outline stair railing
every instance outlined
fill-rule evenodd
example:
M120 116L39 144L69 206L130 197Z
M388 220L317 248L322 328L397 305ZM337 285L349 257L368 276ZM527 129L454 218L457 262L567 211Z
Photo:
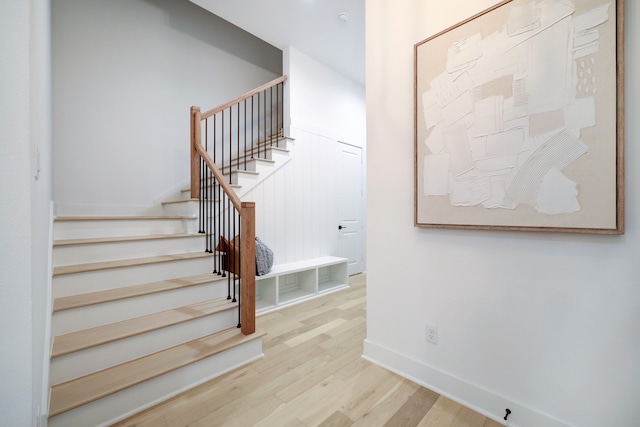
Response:
M238 302L238 326L246 336L255 332L255 202L241 202L232 187L233 173L239 170L246 170L249 159L266 157L267 147L277 146L282 135L283 123L283 86L286 76L282 76L227 103L203 113L198 106L191 107L191 198L199 200L199 232L205 234L206 252L218 251L222 253L214 263L213 273L227 278L228 299Z

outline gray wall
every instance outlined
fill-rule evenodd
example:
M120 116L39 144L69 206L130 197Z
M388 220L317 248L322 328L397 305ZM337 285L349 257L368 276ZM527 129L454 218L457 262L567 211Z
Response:
M282 52L186 0L175 1L167 0L52 0L54 141L54 195L57 214L125 213L136 214L155 211L163 197L180 189L188 180L189 150L189 107L195 104L206 110L236 97L282 74Z

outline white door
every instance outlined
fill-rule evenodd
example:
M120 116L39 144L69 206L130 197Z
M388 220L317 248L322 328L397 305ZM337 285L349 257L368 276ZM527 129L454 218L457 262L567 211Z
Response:
M336 169L336 190L338 201L338 223L335 230L338 234L338 256L348 259L348 274L351 275L363 272L365 268L364 257L364 231L363 218L364 206L363 169L362 148L338 142L337 147L338 151Z

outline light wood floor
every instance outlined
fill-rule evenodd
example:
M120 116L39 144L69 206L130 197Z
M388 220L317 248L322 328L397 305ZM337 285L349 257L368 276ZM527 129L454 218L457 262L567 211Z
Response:
M351 288L258 317L257 327L268 332L264 339L264 358L211 381L117 424L123 426L183 427L188 426L263 426L286 427L308 426L339 427L345 426L438 427L500 427L498 423L429 390L362 359L362 347L366 334L366 296L365 275L351 276Z

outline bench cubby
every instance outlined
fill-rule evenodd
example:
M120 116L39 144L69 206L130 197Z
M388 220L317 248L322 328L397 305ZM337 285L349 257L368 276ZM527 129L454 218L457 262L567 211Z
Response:
M298 262L275 265L268 274L256 277L256 314L262 314L295 303L307 300L348 286L347 259L336 257L328 256Z

